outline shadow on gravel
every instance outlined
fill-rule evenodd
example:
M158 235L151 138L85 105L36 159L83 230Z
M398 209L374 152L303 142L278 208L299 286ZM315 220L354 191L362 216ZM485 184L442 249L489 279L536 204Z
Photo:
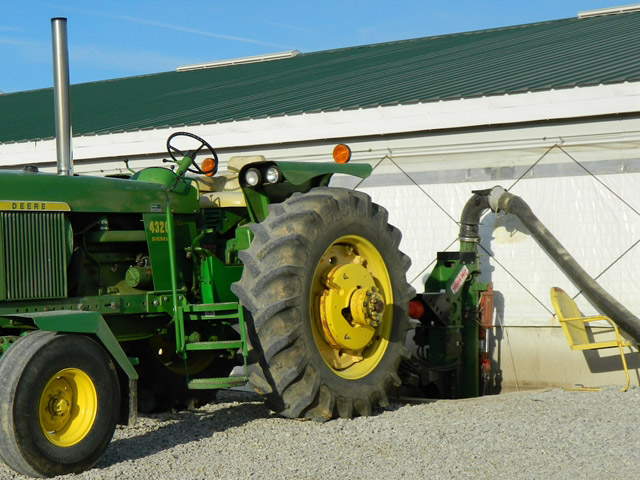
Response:
M238 427L257 419L270 417L271 413L264 405L253 403L237 404L211 412L203 411L184 411L167 416L167 414L151 415L152 418L166 418L177 419L175 423L162 426L155 430L134 437L114 440L94 468L106 468L122 462L143 458L172 448L179 445L210 437L217 433L234 427Z

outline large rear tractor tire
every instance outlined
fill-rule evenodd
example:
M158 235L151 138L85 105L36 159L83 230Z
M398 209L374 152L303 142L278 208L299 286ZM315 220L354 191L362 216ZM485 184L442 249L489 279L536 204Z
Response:
M250 248L239 254L245 266L241 280L231 287L246 309L250 349L249 381L254 390L264 395L267 406L286 417L302 417L322 421L338 416L345 418L371 414L373 407L387 405L387 390L401 383L397 373L401 359L408 356L405 339L408 328L407 306L414 293L404 278L411 260L398 250L401 237L399 230L387 224L387 212L364 193L337 188L316 188L305 194L295 194L283 203L270 205L267 219L251 227L254 237Z
M5 463L18 472L34 477L47 477L84 471L92 467L100 457L111 441L119 415L120 393L116 369L106 351L94 340L86 336L37 331L20 339L0 358L0 456Z

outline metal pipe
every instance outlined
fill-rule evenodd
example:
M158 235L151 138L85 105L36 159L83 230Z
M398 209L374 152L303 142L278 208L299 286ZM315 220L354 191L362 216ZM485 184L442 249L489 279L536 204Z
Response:
M73 176L73 170L71 144L71 122L69 92L69 67L66 18L51 18L54 92L55 123L56 129L57 171L58 175Z
M497 211L501 210L516 215L527 228L531 234L576 286L580 288L588 299L605 315L609 317L636 340L640 343L640 319L621 304L608 293L581 267L563 246L533 213L528 205L519 197L509 193L500 187L494 187L489 196L489 204L492 210Z

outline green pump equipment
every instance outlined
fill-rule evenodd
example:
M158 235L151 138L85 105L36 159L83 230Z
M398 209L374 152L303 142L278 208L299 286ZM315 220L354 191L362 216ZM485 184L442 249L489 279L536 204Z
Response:
M412 360L403 364L402 375L403 385L419 389L422 395L438 398L463 398L479 396L487 392L490 378L490 365L487 332L492 327L493 313L493 291L491 283L479 282L480 270L478 247L480 240L478 229L481 215L489 208L487 197L491 190L475 192L466 204L461 215L459 236L460 251L438 252L435 266L425 282L425 292L417 295L409 304L409 315L418 321L413 339L417 348Z

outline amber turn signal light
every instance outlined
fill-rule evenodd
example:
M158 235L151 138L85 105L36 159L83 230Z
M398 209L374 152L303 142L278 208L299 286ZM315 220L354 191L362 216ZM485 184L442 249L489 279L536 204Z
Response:
M338 144L333 150L332 155L335 162L341 164L345 164L350 160L351 156L351 149L347 145L343 144Z
M201 164L201 169L205 176L212 176L216 173L217 167L217 162L215 159L208 157L203 160Z

